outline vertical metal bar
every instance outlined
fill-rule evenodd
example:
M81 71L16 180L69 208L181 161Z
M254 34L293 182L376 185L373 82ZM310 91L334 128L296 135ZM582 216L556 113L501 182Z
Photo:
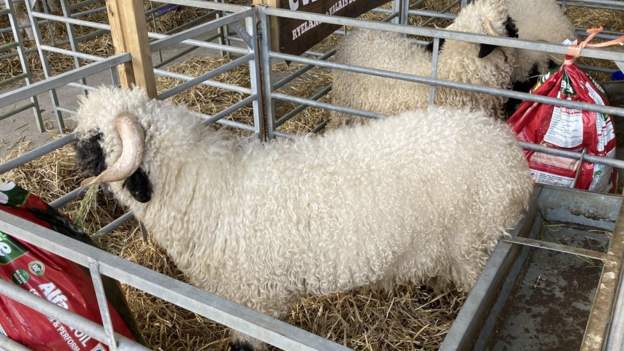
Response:
M392 12L389 16L391 19L391 23L399 24L399 15L401 10L401 6L402 0L393 0L392 5Z
M41 49L42 41L42 36L37 21L32 13L33 0L24 0L26 4L27 12L32 29L37 49L41 62L44 75L46 79L50 78L50 68L46 53ZM52 103L55 116L56 116L58 128L61 134L64 134L65 125L63 119L62 112L58 109L59 105L58 95L57 94L56 89L51 89L49 92Z
M79 52L75 39L75 35L74 30L72 24L65 22L68 39L69 44L72 51ZM69 18L71 17L71 13L67 0L60 0L60 4L63 16ZM80 63L78 57L73 57L74 65L75 68L80 68ZM82 78L81 83L88 86L86 78ZM88 95L88 90L84 89L84 95Z
M253 17L249 17L245 18L245 24L247 32L252 36L252 40L254 56L253 60L249 62L252 94L254 94L258 97L252 102L255 132L260 139L265 140L272 136L272 131L273 119L270 92L271 94L271 87L270 73L271 67L269 54L270 46L267 41L270 40L270 33L267 16L262 11L262 7L256 7L253 11ZM257 30L260 25L261 31ZM268 82L263 80L268 78Z
M432 79L437 79L437 69L438 65L439 51L440 39L436 37L433 40L432 63L432 71L431 75ZM430 89L429 98L428 102L430 106L434 105L437 86L431 84Z
M225 26L219 27L218 30L219 37L218 42L222 45L226 45L230 46L231 42L229 38L229 28L226 24ZM224 13L223 11L216 11L215 16L216 19L223 17ZM229 52L224 51L222 49L220 53L222 57L229 56ZM224 3L224 0L219 0L216 2L223 3Z
M407 25L408 23L409 16L410 0L400 0L399 17L399 24L403 25Z
M29 85L32 83L32 76L29 65L28 58L24 50L20 27L16 19L16 12L12 0L5 0L5 5L9 12L9 20L13 35L13 37L17 45L16 48L22 71L26 75L24 79L26 84ZM38 131L42 133L45 129L38 100L36 96L32 96L30 100L33 105L32 109L35 116L35 121L37 125Z
M116 67L111 67L110 72L111 70L111 84L116 87L119 87L120 85L118 74Z
M149 11L153 28L152 27L153 31L158 32L158 30L156 22L156 12L158 11L153 11L154 5L152 1L149 1ZM162 52L162 49L158 49L159 61L161 64L164 60Z
M114 329L113 327L105 291L99 269L99 265L97 261L89 258L89 269L92 280L101 317L103 324L103 326L108 338L108 345L111 351L116 351L118 345L114 333Z

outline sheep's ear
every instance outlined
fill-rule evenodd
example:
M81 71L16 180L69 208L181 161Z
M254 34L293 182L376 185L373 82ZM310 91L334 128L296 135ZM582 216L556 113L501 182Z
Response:
M514 38L518 38L519 36L518 30L514 20L509 16L508 16L506 21L505 23L505 27L507 32L507 36L510 37Z
M150 201L152 196L152 185L145 171L141 168L139 168L129 177L125 180L123 185L129 192L136 201L143 203Z
M494 50L498 48L498 46L487 44L480 44L480 48L478 56L480 58L484 58L486 57L494 51Z

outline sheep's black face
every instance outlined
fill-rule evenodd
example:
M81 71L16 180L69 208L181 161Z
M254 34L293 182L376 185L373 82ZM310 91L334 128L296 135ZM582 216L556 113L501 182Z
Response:
M512 18L508 16L505 22L506 34L509 37L518 38L518 30L516 26L515 22ZM484 44L480 44L480 49L478 57L481 58L487 57L490 54L499 47L495 45Z
M79 168L89 176L96 176L105 170L106 166L104 154L100 144L102 137L102 133L99 132L88 138L80 139L74 146L76 153L76 161Z
M102 137L102 132L97 132L90 137L79 140L74 146L76 153L76 162L79 168L89 176L96 176L103 172L107 167L103 150L100 144ZM127 189L134 199L139 202L145 203L151 200L152 192L152 185L147 174L143 169L139 168L128 178L124 182L123 187Z

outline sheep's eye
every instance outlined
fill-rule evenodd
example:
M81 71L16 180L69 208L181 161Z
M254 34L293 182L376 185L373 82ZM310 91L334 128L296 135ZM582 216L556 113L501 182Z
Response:
M94 176L98 175L106 169L106 164L103 150L100 145L100 142L102 138L102 133L97 133L88 138L80 139L74 146L76 153L75 159L79 168L90 176Z

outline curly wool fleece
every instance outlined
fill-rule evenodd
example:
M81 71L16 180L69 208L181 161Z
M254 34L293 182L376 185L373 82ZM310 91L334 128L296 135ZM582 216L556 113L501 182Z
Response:
M362 30L355 30L346 37L339 47L335 59L338 63L362 66L421 76L430 77L432 70L432 55L424 47L417 45L415 40L397 33ZM426 107L428 103L430 87L426 85L339 70L333 70L332 97L333 104L389 115ZM515 49L499 48L483 58L478 57L480 44L450 40L446 40L439 55L437 74L438 79L498 88L509 88L511 84L511 76L515 62ZM508 19L507 9L504 0L480 0L469 5L463 9L448 30L459 31L496 36L507 36L505 24ZM503 108L504 99L500 97L446 88L436 88L435 103L439 105L467 108L473 110L483 110L498 118L504 117ZM351 123L354 119L343 113L333 112L327 129L334 129L342 125Z
M507 0L507 4L510 16L516 21L519 39L535 41L543 41L551 43L560 44L566 39L575 39L575 30L574 26L564 13L562 9L556 0ZM532 73L544 74L549 68L549 60L554 57L549 53L527 50L518 50L516 64L513 71L512 78L512 82L522 82L527 81Z
M264 144L256 141L242 141L229 132L202 126L201 120L186 109L163 101L150 100L139 90L101 88L80 101L77 131L81 140L102 132L101 146L109 166L120 156L120 142L111 125L115 116L126 111L136 115L146 134L145 154L141 165L154 186L152 200L146 203L136 202L120 181L108 184L116 198L133 212L194 285L262 312L282 316L292 298L304 294L327 294L377 282L418 281L436 276L467 290L472 286L499 238L518 221L527 205L533 184L523 155L508 127L479 112L441 108L405 113L399 116L292 141L276 141Z

